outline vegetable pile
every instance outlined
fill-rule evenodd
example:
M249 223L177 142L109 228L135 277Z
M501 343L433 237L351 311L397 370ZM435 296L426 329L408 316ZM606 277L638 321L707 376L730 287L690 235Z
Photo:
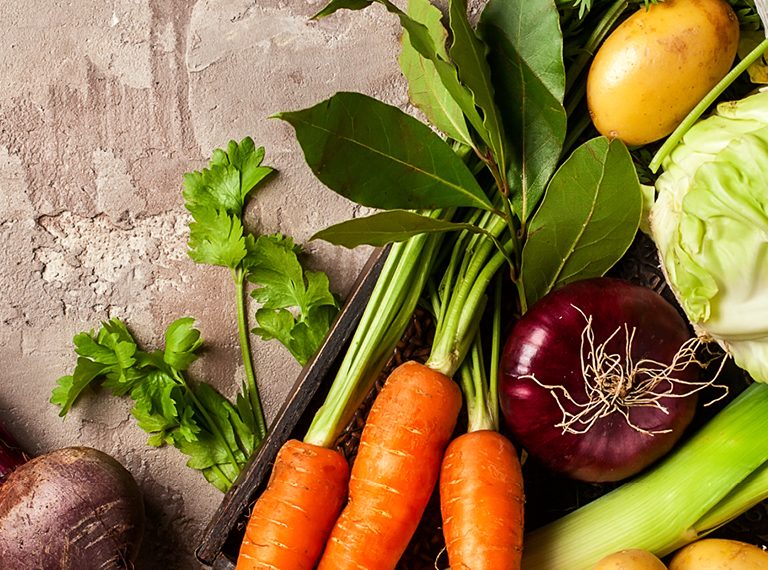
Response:
M409 0L406 8L385 0L331 0L314 18L377 5L399 21L403 31L400 64L412 100L427 122L364 94L342 91L308 108L275 114L294 130L309 168L331 190L377 212L321 229L313 236L347 248L365 244L387 248L381 273L327 392L302 439L288 439L274 458L273 474L250 508L237 558L237 569L394 569L403 556L435 491L439 497L446 562L451 568L565 570L623 567L664 568L664 557L727 523L768 496L768 365L765 320L765 250L768 221L763 189L768 171L768 95L750 94L765 68L764 2L709 0L644 1L612 0L489 0L472 20L464 0L449 0L443 12L428 0ZM231 489L267 432L254 373L249 334L280 341L302 365L314 356L340 307L324 274L302 270L297 246L289 236L251 234L243 217L248 201L273 170L261 164L266 153L248 138L215 151L207 168L185 175L183 201L190 214L189 256L196 262L227 268L232 276L245 381L233 404L210 385L190 379L203 341L190 316L169 324L163 349L142 351L125 323L115 318L74 338L78 359L72 375L61 378L51 400L66 414L87 388L97 385L134 401L132 414L153 445L173 444L219 490ZM614 483L610 492L548 523L526 529L525 492L530 463L562 478ZM435 331L426 361L407 361L394 368L374 399L351 466L335 445L371 391L418 306L431 314ZM646 286L606 275L639 239L639 228L650 231L668 284L679 304L673 305ZM713 363L712 340L750 377L735 393L717 380L725 361ZM258 326L249 331L247 302L249 283ZM686 567L685 549L671 560L672 568ZM706 414L705 408L722 399L720 412ZM717 104L715 115L699 120Z
M750 88L742 74L768 45L749 46L733 68L741 31L761 28L753 2L670 0L663 2L486 2L474 24L463 0L449 0L444 13L427 0L410 0L405 10L387 0L331 0L314 18L380 5L400 22L403 29L400 63L412 100L429 124L364 94L341 92L309 108L275 114L294 128L308 165L325 186L377 213L322 229L314 237L347 247L365 244L390 247L384 267L339 369L303 440L288 440L277 456L268 486L252 506L236 568L394 568L407 548L434 488L438 489L448 565L458 568L588 569L616 551L649 553L635 557L659 568L661 557L730 520L768 495L764 474L765 450L766 387L754 383L736 398L716 382L722 362L714 367L704 345L711 340L650 288L604 276L627 252L653 201L653 234L666 215L664 178L686 160L687 139L665 159L687 129L729 88L742 98ZM626 482L610 493L556 521L523 534L524 459L578 480ZM372 405L351 470L334 445L365 398L419 302L435 321L434 341L425 363L406 362L393 370ZM699 256L708 219L693 225L684 219L679 240L692 250L664 265L668 276ZM688 171L711 159L721 169L720 150L703 136ZM692 423L702 408L721 398L734 399L711 420ZM706 205L709 217L736 204L730 199ZM742 257L761 251L733 233ZM730 273L721 262L722 278L742 279L749 263ZM743 161L746 149L733 147L726 161ZM464 397L468 431L457 425ZM765 241L758 223L750 230L760 244ZM687 314L686 295L670 280ZM705 176L685 174L684 187ZM679 210L679 190L668 199ZM668 169L655 186L659 164ZM758 286L744 289L762 300Z

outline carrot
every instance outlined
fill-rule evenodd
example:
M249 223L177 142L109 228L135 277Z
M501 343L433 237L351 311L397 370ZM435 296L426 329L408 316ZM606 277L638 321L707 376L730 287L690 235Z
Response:
M497 282L494 291L494 308L491 329L490 374L486 370L480 333L477 333L469 355L462 364L459 373L468 416L468 432L455 439L448 447L441 468L439 488L443 530L450 567L454 570L518 570L521 566L524 519L524 496L521 466L514 445L499 432L498 375L501 341L501 315L502 297L501 284Z
M514 446L507 438L493 430L480 430L464 434L452 441L443 460L440 477L440 498L444 534L450 567L454 570L519 570L521 564L523 528L523 490L521 469Z
M352 469L349 487L349 502L336 523L319 564L319 570L373 570L394 568L409 542L418 524L436 483L444 450L452 434L462 402L459 388L448 376L415 362L406 362L392 372L374 403L361 436L358 454Z
M297 570L313 568L346 498L349 467L344 457L336 451L289 439L279 452L266 490L255 504L246 529L237 562L236 570Z

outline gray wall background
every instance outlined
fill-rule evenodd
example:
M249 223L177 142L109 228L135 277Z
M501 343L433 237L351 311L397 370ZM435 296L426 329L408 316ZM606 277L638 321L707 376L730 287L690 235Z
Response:
M395 20L377 6L358 14L342 13L317 23L308 20L323 4L318 0L2 0L0 9L0 250L0 418L32 454L78 443L102 449L119 459L139 481L147 503L148 526L139 568L197 568L192 554L201 530L221 500L221 494L184 465L185 458L173 448L152 449L129 415L130 401L87 395L64 421L48 400L56 379L74 368L71 336L113 316L125 319L141 344L156 346L168 322L186 314L197 318L209 351L193 372L231 397L241 379L230 278L226 270L197 266L186 257L187 217L181 198L182 173L202 167L213 149L249 134L268 150L265 162L280 170L247 214L250 225L259 231L284 231L303 243L317 229L360 213L354 206L322 187L308 171L289 125L266 118L274 112L306 107L340 90L360 90L407 109L407 94L396 64L399 30ZM257 372L269 418L274 414L300 368L280 346L253 340ZM335 292L346 294L369 251L349 251L319 243L307 245L309 265L329 272Z

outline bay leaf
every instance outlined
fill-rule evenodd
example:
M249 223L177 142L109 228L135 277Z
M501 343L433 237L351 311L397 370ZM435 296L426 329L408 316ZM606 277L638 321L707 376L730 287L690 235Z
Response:
M482 13L478 30L480 36L489 47L489 59L497 104L510 140L510 184L517 182L517 186L512 188L512 198L515 211L524 223L534 211L559 161L566 132L566 113L563 107L565 72L562 55L563 45L557 9L554 0L527 0L523 3L504 0L489 0Z
M324 229L313 235L311 239L322 239L336 245L352 248L365 244L379 247L394 242L404 241L416 235L424 233L440 233L463 230L484 234L487 233L471 223L452 222L442 219L425 216L417 213L404 210L392 210L376 213L366 217L347 220Z
M340 92L308 109L280 113L275 115L293 125L307 162L319 180L336 192L361 205L382 209L434 209L457 206L475 207L492 210L490 201L466 165L443 140L426 125L395 107L363 94Z
M422 111L430 122L449 137L468 146L474 146L463 111L443 82L432 60L424 57L413 47L408 30L403 30L402 47L399 63L402 71L408 82L409 96L414 105ZM448 34L441 22L442 12L428 0L409 0L408 9L409 16L426 27L433 39L438 57L447 60L448 56L445 47Z
M632 242L639 226L642 210L642 196L639 181L629 152L622 142L599 136L578 147L553 176L540 207L530 222L527 239L523 248L521 273L526 299L529 307L552 289L578 279L601 276L621 258Z

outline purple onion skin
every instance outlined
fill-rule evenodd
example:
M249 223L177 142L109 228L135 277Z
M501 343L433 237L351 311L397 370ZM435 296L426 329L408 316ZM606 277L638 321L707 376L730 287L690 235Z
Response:
M0 424L0 485L4 482L10 473L29 460L29 456L24 452L11 434Z
M578 480L594 482L618 481L637 473L670 450L693 418L697 400L696 394L680 397L662 396L659 401L668 411L668 415L655 408L633 406L627 410L632 423L648 431L671 429L669 433L649 435L631 427L621 413L615 411L600 419L583 434L563 433L563 429L555 426L563 420L563 414L551 392L526 376L533 375L544 385L564 385L577 402L586 402L587 398L581 366L581 336L586 324L585 318L574 306L592 317L596 344L602 343L619 327L637 328L631 352L634 362L646 357L669 365L680 347L691 335L683 319L669 303L652 290L621 280L603 277L574 282L555 290L535 304L516 324L507 339L502 356L499 387L501 408L507 426L518 443L548 468ZM701 370L697 365L673 373L674 379L697 382ZM622 330L607 346L609 352L624 354L626 336ZM691 388L674 382L672 394L687 393ZM561 399L567 411L575 412L577 407ZM667 391L671 383L662 380L657 389Z

